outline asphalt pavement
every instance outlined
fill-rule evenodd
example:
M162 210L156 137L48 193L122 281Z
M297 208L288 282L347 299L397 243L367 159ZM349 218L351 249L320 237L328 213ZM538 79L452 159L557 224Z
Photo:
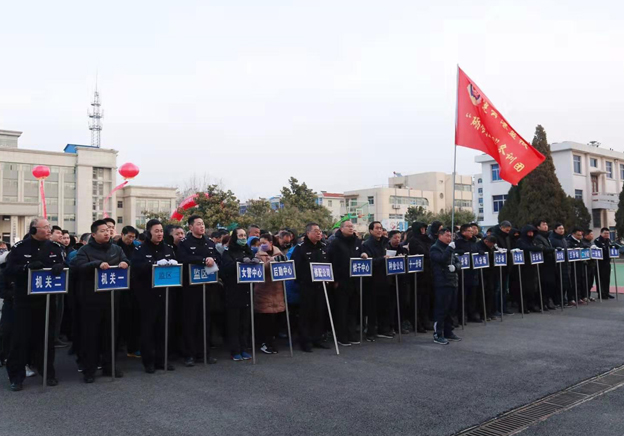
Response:
M176 372L144 374L140 361L123 357L118 361L126 376L113 382L100 376L93 385L84 384L72 359L62 349L57 359L59 386L42 391L39 377L28 379L22 392L9 392L7 378L0 386L0 435L127 435L326 435L449 435L593 376L624 364L624 300L613 300L577 309L526 315L523 320L519 314L486 325L470 323L465 331L455 331L465 340L447 346L433 345L431 334L405 335L400 345L397 340L379 339L375 342L341 349L340 357L331 350L316 350L310 355L297 350L291 359L284 343L278 355L258 355L258 364L231 361L225 349L212 352L220 361L215 365L186 368L178 361ZM574 434L580 427L565 419L565 413L552 417L570 430L560 434ZM599 401L613 401L621 407L624 403L622 392L604 395ZM572 410L598 407L588 403ZM587 432L593 435L622 433ZM541 431L539 426L529 430ZM543 426L555 425L548 421Z

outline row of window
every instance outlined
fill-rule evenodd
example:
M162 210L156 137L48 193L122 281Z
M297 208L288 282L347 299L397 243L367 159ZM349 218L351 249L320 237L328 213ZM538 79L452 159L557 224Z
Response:
M582 174L582 157L578 155L573 155L573 169L575 174ZM614 179L614 173L613 162L609 161L605 161L605 169L606 177L610 179ZM590 157L590 167L594 168L598 168L598 159ZM619 164L620 175L620 179L624 179L624 164Z
M389 197L389 202L391 205L394 204L413 205L420 206L428 206L429 204L428 199L419 197L392 196ZM370 199L373 197L369 197L369 205L374 203L370 203Z

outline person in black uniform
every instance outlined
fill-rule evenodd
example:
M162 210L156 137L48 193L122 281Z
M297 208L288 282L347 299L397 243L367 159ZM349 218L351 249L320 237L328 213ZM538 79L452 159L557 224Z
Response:
M410 255L423 255L423 273L418 273L418 287L417 291L418 307L418 318L416 328L417 333L426 333L427 330L433 330L433 325L431 321L432 305L434 300L433 289L433 280L430 256L430 248L433 242L428 236L426 232L427 224L423 222L414 222L412 225L412 236L408 242Z
M132 283L132 290L136 295L139 302L141 317L141 339L140 344L142 361L146 372L152 374L157 369L164 369L164 347L165 311L165 301L166 293L165 288L152 288L152 265L176 265L175 253L172 247L163 241L164 235L163 227L160 221L156 219L150 219L146 225L146 241L138 247L133 256L133 269L131 277ZM171 371L175 369L173 365L169 363L166 369Z
M120 342L125 342L127 357L140 358L140 314L139 305L135 293L130 290L125 292L121 292L120 299L119 336ZM123 251L128 261L132 262L132 257L137 248L134 242L139 232L133 226L125 226L122 230L121 237L116 243Z
M409 334L411 327L409 320L409 312L410 298L408 274L399 274L401 275L388 276L388 292L387 309L388 317L391 321L390 334L393 335L401 328L402 334ZM396 252L395 256L407 256L409 253L407 248L401 244L401 232L397 230L391 230L388 234L387 250L392 250ZM402 325L398 325L398 318L396 296L396 284L395 280L399 280L399 293L400 307L402 318Z
M569 267L570 271L570 292L568 295L568 305L575 306L578 304L585 304L582 300L584 286L584 268L581 263L577 261L578 262L572 262ZM582 244L583 233L582 229L578 227L573 227L567 239L568 248L581 248ZM575 301L578 294L579 301Z
M91 226L92 235L87 245L83 246L71 262L71 271L78 276L77 289L81 301L80 330L82 336L81 361L83 365L83 375L85 383L94 383L95 375L99 360L102 364L103 375L112 376L111 347L111 320L110 296L108 292L94 292L95 283L94 272L97 268L105 270L113 266L118 266L122 269L128 269L129 263L122 249L118 245L110 243L111 233L107 223L103 220L96 220ZM116 368L114 377L121 378L123 374L120 369Z
M541 271L541 283L543 295L544 307L544 311L555 309L554 300L557 293L556 280L557 274L555 260L555 251L549 237L549 232L548 223L542 219L535 220L535 226L537 229L534 240L537 245L541 246L544 250L544 264L540 265Z
M326 244L322 240L323 235L318 224L309 222L306 226L306 231L303 242L296 246L290 258L295 261L296 273L296 281L300 287L300 313L299 338L301 349L305 352L312 352L312 347L330 349L328 345L322 342L322 335L324 331L326 316L323 286L321 282L312 282L310 263L320 262L329 263Z
M610 229L605 227L601 229L600 235L594 242L594 244L603 251L603 260L599 260L597 272L600 276L600 284L601 288L600 290L602 299L611 299L616 298L610 294L610 270L611 266L610 253L611 242L610 237Z
M65 251L61 245L49 240L51 232L50 224L46 219L38 218L32 221L28 237L14 245L7 258L7 265L4 272L8 280L14 282L15 297L14 302L15 312L15 323L12 334L10 349L6 366L11 385L11 390L16 391L22 390L25 377L25 366L33 359L38 372L43 375L43 359L44 351L41 346L44 339L46 312L46 295L28 295L28 269L37 270L45 268L52 268L52 275L59 275L63 271L64 265ZM59 383L56 378L54 365L55 353L53 338L54 334L49 334L48 339L47 386L55 386ZM55 316L55 303L52 297L50 306L49 325L49 332L53 331Z
M182 321L182 351L186 367L193 367L199 350L203 350L203 311L202 307L203 301L202 286L189 286L189 273L187 264L204 265L211 268L221 263L221 257L215 247L215 243L205 235L205 225L202 218L197 215L191 215L187 221L191 234L178 243L177 260L186 265L183 270L184 286L180 295L181 299ZM206 334L209 338L210 319L206 319ZM207 362L213 364L217 362L216 358L207 356ZM214 285L207 285L207 291L214 289ZM206 310L207 318L210 312Z
M537 312L541 311L538 290L537 271L537 267L529 261L531 252L544 252L544 248L537 245L534 239L537 229L531 224L523 226L520 238L518 242L518 248L524 251L525 264L521 266L522 289L525 307L525 313L530 313L531 310Z
M569 301L575 300L574 291L570 286L570 270L567 255L568 241L565 236L565 229L562 223L555 223L553 226L553 232L549 234L549 239L553 248L556 250L564 250L564 257L565 261L555 266L555 275L556 291L553 293L555 305L558 306L562 304L565 305L566 296ZM563 288L563 301L561 301L561 289Z
M479 281L479 270L468 269L464 271L462 282L461 275L461 270L458 276L459 278L459 296L457 304L458 309L457 311L459 323L464 324L465 315L470 322L481 322L481 316L479 315L480 299L480 294L478 289ZM463 224L460 228L460 236L455 241L456 246L455 253L459 255L469 254L472 263L472 254L478 252L476 241L472 228L470 224ZM461 304L461 292L463 292L465 300L465 312L463 315Z

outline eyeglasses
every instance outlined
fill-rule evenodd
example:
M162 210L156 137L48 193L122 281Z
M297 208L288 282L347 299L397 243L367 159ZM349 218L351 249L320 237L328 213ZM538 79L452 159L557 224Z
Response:
M48 226L38 227L34 227L38 229L49 230L51 229L51 226L47 225Z

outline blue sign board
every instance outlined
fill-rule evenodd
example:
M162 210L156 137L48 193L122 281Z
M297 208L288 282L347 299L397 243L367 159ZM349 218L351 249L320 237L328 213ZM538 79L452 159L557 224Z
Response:
M500 267L507 266L507 252L494 252L494 266L496 267Z
M405 256L398 256L386 258L386 269L387 275L405 274L406 270L405 263Z
M59 276L54 276L50 269L33 270L29 270L28 285L28 294L33 295L40 295L62 293L68 293L68 277L69 273L66 267Z
M182 264L174 265L167 265L159 266L154 264L152 270L152 288L165 287L177 287L182 286Z
M208 273L204 264L189 264L189 285L201 285L213 283L218 283L218 272L216 271Z
M95 291L101 291L124 290L130 288L130 268L124 269L118 267L118 266L114 266L104 270L97 268L95 270Z
M237 262L237 283L261 283L265 282L264 269L264 263L243 263Z
M581 248L580 250L580 254L581 260L588 260L591 258L590 249L588 248Z
M461 268L462 270L466 269L470 269L471 264L470 261L470 255L471 254L467 253L462 255L457 255L457 256L461 263Z
M489 255L487 254L472 253L473 267L475 269L489 268Z
M619 249L616 247L612 246L609 248L609 252L610 258L619 258Z
M424 255L412 255L407 257L408 267L408 273L412 273L423 272L424 270Z
M555 262L558 263L565 262L565 250L561 249L557 249L555 252Z
M524 252L523 250L512 250L512 257L513 265L525 265Z
M368 277L372 276L373 260L370 258L366 259L358 258L350 258L350 277Z
M590 253L591 255L591 259L598 260L603 260L603 252L601 248L592 248Z
M573 262L578 261L581 259L580 254L580 249L578 248L570 248L572 249L568 249L568 261Z
M533 265L540 264L544 263L544 259L543 252L530 252L530 263Z
M311 274L312 282L334 282L332 263L310 263L311 270Z
M271 279L275 282L281 281L296 280L296 274L295 265L293 259L288 261L278 262L270 262Z

